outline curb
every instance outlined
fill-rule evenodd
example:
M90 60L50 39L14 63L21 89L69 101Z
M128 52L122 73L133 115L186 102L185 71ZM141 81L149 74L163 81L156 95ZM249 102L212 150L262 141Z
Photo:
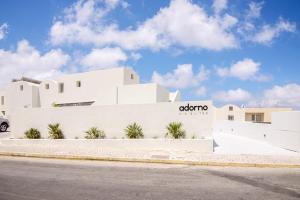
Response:
M0 152L0 156L15 157L41 158L53 159L74 160L81 160L98 161L121 162L143 163L162 164L171 164L184 165L201 166L205 166L228 167L245 167L268 168L300 168L300 164L280 164L258 163L249 163L227 162L210 162L212 161L204 162L199 161L177 160L172 160L154 159L150 159L128 158L106 157L85 156L65 155L37 154L39 153L24 153Z

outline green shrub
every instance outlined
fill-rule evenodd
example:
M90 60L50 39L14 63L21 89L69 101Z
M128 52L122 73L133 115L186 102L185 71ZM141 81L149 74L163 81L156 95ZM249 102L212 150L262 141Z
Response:
M94 127L90 128L87 132L86 130L86 134L85 138L88 139L104 139L106 136L104 132L105 131L100 130L96 127Z
M181 127L183 126L181 122L173 122L169 123L167 127L165 128L167 128L167 132L165 136L168 137L172 137L170 138L176 139L185 138L185 130Z
M31 139L40 139L41 137L39 130L34 128L31 128L24 133L26 138Z
M49 134L49 138L54 139L64 139L64 136L62 131L59 126L59 123L55 123L57 124L49 124L48 126Z
M142 127L135 122L134 123L127 126L125 130L125 131L127 138L133 139L137 139L142 138L144 137Z

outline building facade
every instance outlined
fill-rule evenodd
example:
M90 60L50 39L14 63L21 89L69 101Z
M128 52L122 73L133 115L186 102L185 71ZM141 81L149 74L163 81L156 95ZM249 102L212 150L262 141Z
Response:
M109 69L75 74L63 75L54 80L39 81L27 78L16 79L11 82L4 91L0 92L1 101L0 108L1 114L9 117L9 114L13 112L14 109L25 108L39 108L62 107L68 106L103 105L148 104L162 102L173 102L180 101L180 95L179 91L172 93L163 87L155 83L140 84L138 74L133 70L129 68L112 68L114 69Z
M232 104L228 104L223 106L219 108L215 108L215 120L219 120L240 121L252 122L261 123L271 123L272 121L272 113L277 112L281 112L292 111L292 108L252 108L242 107L242 108Z
M64 132L66 138L84 138L86 131L92 127L97 127L105 131L107 138L121 138L125 137L124 130L130 123L136 122L142 126L144 132L145 138L164 138L166 133L166 126L171 122L181 122L186 132L186 138L205 138L212 141L213 106L211 101L193 101L185 102L180 100L180 91L170 92L165 88L155 83L140 83L138 74L133 70L129 68L115 68L75 74L63 75L53 80L38 81L27 78L23 78L14 80L9 84L6 90L1 93L1 97L5 101L1 104L0 109L9 119L11 123L11 132L15 138L20 138L24 137L24 132L31 128L37 128L45 139L49 136L47 126L51 123L60 123L61 127Z

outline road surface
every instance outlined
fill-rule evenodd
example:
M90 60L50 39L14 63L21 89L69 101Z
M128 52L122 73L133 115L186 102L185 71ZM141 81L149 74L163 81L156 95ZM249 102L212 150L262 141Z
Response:
M281 199L285 200L292 199L300 199L300 169L274 169L260 168L202 167L178 165L146 164L88 161L79 161L24 158L0 157L0 200L54 200L58 199L67 200L82 200L105 199L109 200L122 199L134 200L149 199L159 200L162 199L177 200L187 199L191 200L210 199L228 199L232 200L237 199Z

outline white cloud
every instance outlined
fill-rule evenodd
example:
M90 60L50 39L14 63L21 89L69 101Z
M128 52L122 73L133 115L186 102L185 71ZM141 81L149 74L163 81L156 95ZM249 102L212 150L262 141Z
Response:
M289 107L300 108L300 85L298 84L292 83L294 84L288 84L281 86L276 85L274 86L270 89L265 90L263 93L263 97L258 100L253 100L249 102L249 105L263 107Z
M273 26L269 25L264 25L259 32L256 33L251 40L254 42L262 44L268 44L272 43L273 39L277 37L283 32L295 32L296 30L296 24L280 18L278 22L274 25Z
M27 76L33 78L44 78L52 76L61 73L61 67L67 63L69 59L69 56L65 54L59 49L55 49L45 53L42 55L40 52L30 45L28 41L24 40L18 42L16 51L14 52L5 50L0 48L0 86L2 86L13 78L23 76Z
M209 74L209 71L203 66L200 67L198 73L194 74L192 65L190 64L181 64L183 65L178 65L177 68L172 71L162 75L155 71L153 73L152 78L152 82L155 82L166 87L172 88L176 88L181 89L185 88L198 86L201 82L207 79Z
M125 61L128 59L126 53L121 50L119 47L111 48L105 47L107 48L98 49L94 49L88 54L84 56L80 64L91 69L99 69L116 67L120 65L120 63Z
M246 10L244 17L237 26L237 33L241 35L244 40L248 42L252 42L264 45L271 45L275 38L279 37L283 32L288 32L292 33L296 31L296 23L286 20L285 20L281 17L279 17L278 21L274 24L261 24L259 20L261 17L261 13L264 3L263 1L259 2L250 2L248 6L250 7Z
M246 12L246 17L249 21L249 19L258 18L261 16L261 11L263 7L264 2L250 2L248 6L249 6L249 8Z
M227 8L227 0L214 0L213 3L212 7L213 7L215 13L217 14L221 12L223 10Z
M224 18L210 16L198 5L193 3L189 0L171 0L169 7L161 8L157 14L141 23L136 28L128 27L121 31L116 23L108 23L103 17L110 11L107 7L99 8L99 2L92 0L87 1L79 1L69 8L67 13L62 20L56 20L51 28L50 37L52 44L57 45L67 43L92 44L97 46L116 45L126 49L135 50L133 49L149 48L153 50L158 50L163 48L167 48L173 45L185 47L204 48L202 49L219 50L229 48L234 48L238 46L238 42L230 30L237 22L237 19L227 14Z
M130 55L130 58L131 56L132 60L137 61L141 59L142 57L143 56L139 53L132 52Z
M196 95L199 96L205 96L207 94L207 90L205 86L200 86L202 87L197 88L195 92Z
M219 91L213 94L212 97L215 101L222 102L230 103L233 102L243 102L247 101L251 99L251 94L247 91L240 88L237 88L239 89L224 91Z
M250 80L248 79L259 81L267 81L271 79L271 76L269 76L261 74L258 73L260 69L261 64L258 62L253 61L252 59L246 58L233 64L232 66L223 68L221 67L216 69L217 73L220 77L234 77L243 80Z
M237 32L243 36L246 40L247 41L251 40L251 38L255 31L257 24L255 23L255 19L256 21L260 18L261 14L261 11L263 7L264 2L251 2L248 4L248 8L245 12L244 18L241 22L237 30Z
M8 27L7 23L5 23L1 25L0 28L0 40L2 40L4 38L8 31L7 32Z

